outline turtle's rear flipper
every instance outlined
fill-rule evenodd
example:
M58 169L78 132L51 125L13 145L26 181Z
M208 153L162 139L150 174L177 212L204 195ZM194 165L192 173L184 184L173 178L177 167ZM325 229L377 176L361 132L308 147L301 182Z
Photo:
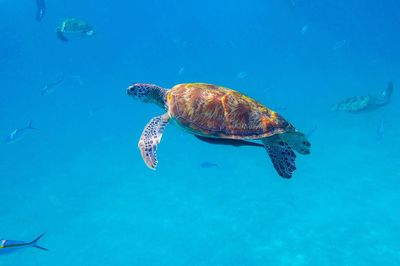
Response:
M307 139L305 134L301 133L302 132L294 131L296 132L291 132L283 133L279 135L282 140L288 143L291 148L301 154L310 154L310 148L311 144L310 143Z
M268 154L270 157L274 167L280 176L284 178L291 178L293 173L296 168L295 160L296 156L288 144L280 139L277 135L271 137L263 139L263 142Z
M169 118L168 114L163 114L165 115L158 116L151 119L144 129L138 144L139 150L140 148L141 155L144 161L149 168L155 170L158 162L157 157L156 150L157 152L157 146L160 142L162 137L163 132L167 124L168 124Z
M63 33L60 28L57 28L57 34L58 40L59 38L62 42L63 41L67 42L68 40Z

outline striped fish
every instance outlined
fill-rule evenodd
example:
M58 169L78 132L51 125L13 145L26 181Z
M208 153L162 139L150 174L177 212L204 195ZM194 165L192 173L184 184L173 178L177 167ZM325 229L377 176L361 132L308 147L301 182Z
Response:
M37 244L38 240L45 234L43 233L31 242L27 242L14 240L0 240L0 254L5 254L13 252L23 248L30 247L32 247L40 249L46 251L48 251L49 250Z

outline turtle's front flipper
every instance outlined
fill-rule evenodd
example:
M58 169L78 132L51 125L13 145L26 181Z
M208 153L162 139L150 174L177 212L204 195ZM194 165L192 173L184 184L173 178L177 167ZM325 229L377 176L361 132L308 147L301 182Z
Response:
M163 132L169 120L169 114L163 114L165 115L158 116L151 119L144 129L138 144L142 157L147 166L151 169L155 170L158 162L157 157L156 150L157 152L157 146L160 142L162 137Z
M296 156L295 154L287 143L281 140L279 136L277 135L263 139L263 143L270 157L275 169L281 177L287 178L291 178L294 170L296 170L296 166L295 162Z
M63 41L67 42L68 40L63 33L61 29L62 28L57 28L57 35L58 39L62 40Z

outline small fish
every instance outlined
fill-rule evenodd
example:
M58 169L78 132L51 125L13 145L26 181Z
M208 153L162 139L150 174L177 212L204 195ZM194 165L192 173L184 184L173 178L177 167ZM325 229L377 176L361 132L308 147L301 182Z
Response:
M181 67L178 72L178 75L180 75L184 74L185 68L183 67Z
M301 34L303 35L307 33L309 28L309 26L308 25L304 25L301 30Z
M219 167L218 164L207 161L205 161L201 163L200 166L200 167L205 168L217 168Z
M78 84L80 85L78 86L83 86L84 84L82 77L78 75L68 75L68 78L72 81Z
M0 254L6 254L11 253L20 249L28 247L32 247L40 249L45 251L49 251L49 250L41 246L37 245L38 240L45 234L43 233L31 242L18 241L14 240L0 240Z
M56 88L60 86L60 85L64 80L64 78L60 78L54 82L49 83L45 85L42 89L40 93L41 96L46 96L53 92Z
M337 42L333 45L332 49L334 50L337 50L345 46L347 42L347 40L342 40Z
M37 8L36 13L36 21L40 22L43 18L45 14L46 7L45 2L45 0L36 0L36 4Z
M248 73L243 71L244 72L241 72L237 74L237 78L242 79L246 78L248 75Z
M97 106L99 107L93 107L89 110L88 115L89 118L94 118L92 117L96 116L97 113L102 110L103 107L101 106Z
M14 143L20 140L25 134L28 130L32 130L37 128L32 127L32 121L30 121L28 125L28 126L22 128L16 129L7 135L7 136L4 141L6 142L4 143L10 144Z

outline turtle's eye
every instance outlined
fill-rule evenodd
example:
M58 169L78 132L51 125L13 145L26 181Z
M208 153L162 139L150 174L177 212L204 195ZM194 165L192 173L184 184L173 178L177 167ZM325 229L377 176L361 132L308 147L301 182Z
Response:
M136 96L140 98L147 95L149 93L149 89L145 87L141 86L139 86L139 88L138 86L136 90L135 93L136 91Z

